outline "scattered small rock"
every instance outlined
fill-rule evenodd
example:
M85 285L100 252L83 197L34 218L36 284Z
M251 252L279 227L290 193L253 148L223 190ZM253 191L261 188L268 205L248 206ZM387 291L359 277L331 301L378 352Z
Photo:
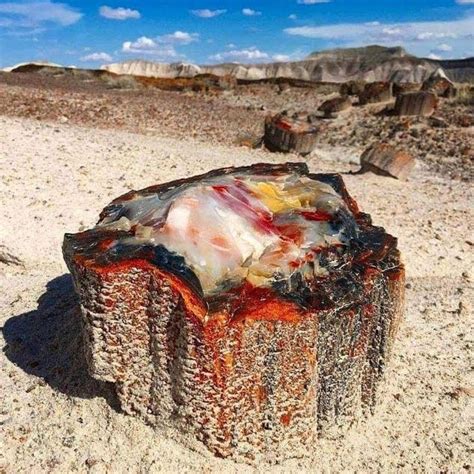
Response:
M11 253L6 246L2 245L0 245L0 264L20 266L24 266L24 262L22 260Z

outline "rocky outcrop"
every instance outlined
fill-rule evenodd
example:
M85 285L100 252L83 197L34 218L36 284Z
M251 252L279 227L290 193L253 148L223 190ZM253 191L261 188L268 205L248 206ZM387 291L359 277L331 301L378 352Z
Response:
M216 65L199 66L181 63L171 64L157 63L140 60L133 60L120 63L104 65L104 69L119 74L128 74L144 76L165 77L189 77L197 74L208 73L219 75L230 75L242 80L257 80L284 77L308 81L329 82L345 82L351 80L363 80L368 82L381 81L414 82L422 82L438 69L439 65L426 59L420 59L408 54L401 48L386 48L378 46L371 46L363 48L329 50L311 54L307 59L299 61L249 65L232 63Z
M209 74L221 76L230 75L242 81L252 81L285 78L302 81L342 83L348 81L364 81L368 82L389 81L396 83L415 82L421 83L438 71L454 82L467 82L474 81L474 58L460 60L435 60L411 56L401 47L388 48L377 46L367 47L329 50L311 54L305 60L259 64L244 64L232 63L213 65L199 65L188 63L160 63L138 59L134 59L120 63L102 65L102 69L116 74L163 78L187 78L202 74ZM46 65L57 67L61 66L49 63L36 63L32 62L3 69L8 72L30 64Z

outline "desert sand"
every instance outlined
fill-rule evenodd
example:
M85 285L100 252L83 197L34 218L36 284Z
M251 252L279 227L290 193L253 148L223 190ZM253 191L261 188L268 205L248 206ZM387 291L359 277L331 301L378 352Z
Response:
M0 243L24 265L0 263L0 323L2 327L0 385L0 472L268 472L405 471L456 472L472 470L474 380L472 374L473 240L472 185L434 174L420 162L408 182L369 174L344 176L348 189L364 210L398 239L407 269L407 311L374 415L327 439L321 439L305 459L291 459L280 466L248 466L212 457L204 448L190 449L176 439L175 433L155 431L138 420L121 413L111 386L88 377L81 351L81 341L74 294L61 253L62 235L94 225L101 209L115 197L133 188L138 189L163 181L191 175L222 166L260 162L300 161L299 157L229 146L210 146L196 140L170 138L113 130L105 130L18 118L0 117ZM326 145L305 158L311 170L344 172L357 169L358 155L354 149Z

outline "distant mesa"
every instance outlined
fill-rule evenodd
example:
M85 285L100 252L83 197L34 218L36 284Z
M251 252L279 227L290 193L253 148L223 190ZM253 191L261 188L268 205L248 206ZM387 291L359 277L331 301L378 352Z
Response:
M435 60L427 58L419 58L408 53L401 47L388 47L374 45L358 48L333 49L312 53L301 61L278 62L262 64L249 64L229 63L213 65L198 65L190 63L162 63L137 59L103 65L101 70L117 74L168 79L181 78L190 78L204 74L211 74L217 76L231 76L244 81L268 80L279 78L285 78L304 81L342 83L349 81L362 81L371 82L388 81L398 83L421 83L435 74L449 79L454 82L474 82L474 58L450 60ZM25 69L26 63L4 69L18 72L19 67ZM30 64L42 64L46 66L58 66L50 63L35 63Z
M3 68L2 71L7 72L11 72L23 67L28 66L38 66L45 67L43 66L54 67L62 67L64 66L58 64L46 61L33 61L29 62L25 62L19 63L15 65Z
M333 49L312 53L305 59L300 61L259 64L244 64L232 63L202 66L183 63L158 63L136 59L102 66L102 68L114 73L166 78L191 77L200 74L230 75L242 80L261 80L281 77L301 80L323 82L344 82L352 80L406 82L423 82L435 72L447 76L450 80L458 82L468 82L474 80L474 58L459 60L435 60L417 57L409 54L401 47L386 47L373 45L359 48Z

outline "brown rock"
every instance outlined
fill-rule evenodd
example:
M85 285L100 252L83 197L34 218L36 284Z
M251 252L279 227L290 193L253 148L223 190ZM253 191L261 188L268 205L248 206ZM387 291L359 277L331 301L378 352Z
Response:
M343 97L338 97L324 101L318 109L318 111L323 112L326 118L333 117L337 116L337 113L348 109L352 107L352 103L350 99L347 96Z
M402 93L397 97L394 108L394 114L400 116L408 115L429 116L436 110L438 100L434 93L425 91L420 91L418 92L414 92Z
M266 117L265 123L264 144L270 151L293 152L298 153L303 155L311 153L316 146L319 128L308 121L307 117L290 117L280 114L273 116Z
M364 151L361 157L361 172L365 172L370 171L377 174L393 177L399 179L406 179L415 165L415 159L409 154L403 151L401 151L385 143L377 143Z
M371 103L385 102L392 99L392 95L393 83L389 82L374 82L366 84L363 91L359 95L359 104L363 105Z
M455 122L458 126L467 128L468 127L474 126L474 115L470 114L460 114L462 115L458 115L455 119Z
M3 245L0 245L0 263L7 265L24 266L24 264L22 260L11 253L7 247Z
M431 118L430 116L428 123L432 126L436 128L448 128L449 126L448 122L445 120L439 117L432 116Z

